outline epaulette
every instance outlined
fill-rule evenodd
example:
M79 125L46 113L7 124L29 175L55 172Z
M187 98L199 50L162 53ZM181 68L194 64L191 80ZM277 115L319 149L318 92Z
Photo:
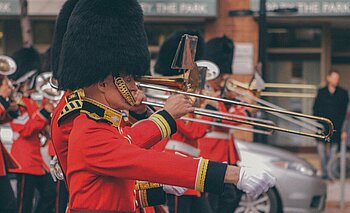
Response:
M106 106L91 99L85 98L83 101L82 108L80 112L86 114L90 119L101 122L105 122L110 124L115 127L119 127L120 124L123 118L123 116L121 112L114 110L109 107Z
M65 97L66 104L65 105L60 113L60 115L58 119L58 126L66 119L72 115L79 113L82 107L82 100L84 96L84 94L82 90L76 90L71 94Z
M25 103L22 98L20 98L16 100L16 104L21 107L26 108L27 107Z

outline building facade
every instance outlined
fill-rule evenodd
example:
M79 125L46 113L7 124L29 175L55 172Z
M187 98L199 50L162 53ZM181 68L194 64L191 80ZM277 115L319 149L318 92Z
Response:
M267 47L266 51L268 60L266 72L266 82L274 82L303 84L319 86L325 84L325 76L328 70L333 67L339 70L342 76L341 85L350 90L350 33L350 0L267 0ZM195 29L203 33L206 40L225 35L234 40L235 44L235 63L233 73L238 80L247 81L251 78L255 66L258 62L259 32L259 0L140 0L145 16L145 24L153 61L157 56L160 46L167 36L176 30L189 29ZM43 54L50 45L54 29L55 19L59 10L65 0L28 0L28 13L31 19L34 44ZM21 46L21 31L19 18L20 10L19 0L1 0L0 5L0 54L10 55ZM287 92L312 94L307 98L301 98L269 97L268 99L276 104L291 110L312 114L313 97L316 93L316 89L288 89ZM290 146L303 146L313 145L313 141L302 137L294 137L284 134L275 134L270 141L276 144ZM230 17L229 12L233 10L249 10L253 11L252 15ZM277 9L296 8L293 13L280 13ZM294 128L291 124L277 119L276 122L285 127Z

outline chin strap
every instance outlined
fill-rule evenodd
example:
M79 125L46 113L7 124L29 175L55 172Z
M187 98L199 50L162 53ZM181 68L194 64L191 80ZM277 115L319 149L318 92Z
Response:
M135 104L135 100L122 77L114 77L114 83L117 88L118 89L120 93L127 102L132 106L136 105Z

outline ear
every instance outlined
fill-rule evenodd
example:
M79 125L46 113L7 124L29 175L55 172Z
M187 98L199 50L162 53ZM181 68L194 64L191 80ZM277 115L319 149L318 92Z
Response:
M107 78L106 78L103 80L98 82L97 84L97 88L101 93L105 93L107 89L107 81L106 83Z

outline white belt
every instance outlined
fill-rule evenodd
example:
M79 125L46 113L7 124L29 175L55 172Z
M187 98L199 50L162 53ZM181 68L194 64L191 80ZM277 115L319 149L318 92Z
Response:
M198 157L200 153L200 150L185 143L174 140L169 140L167 144L166 145L165 149L170 150L178 151L184 153L193 157Z
M229 134L228 133L213 131L208 133L205 136L205 138L209 138L222 139L229 140L230 138Z

